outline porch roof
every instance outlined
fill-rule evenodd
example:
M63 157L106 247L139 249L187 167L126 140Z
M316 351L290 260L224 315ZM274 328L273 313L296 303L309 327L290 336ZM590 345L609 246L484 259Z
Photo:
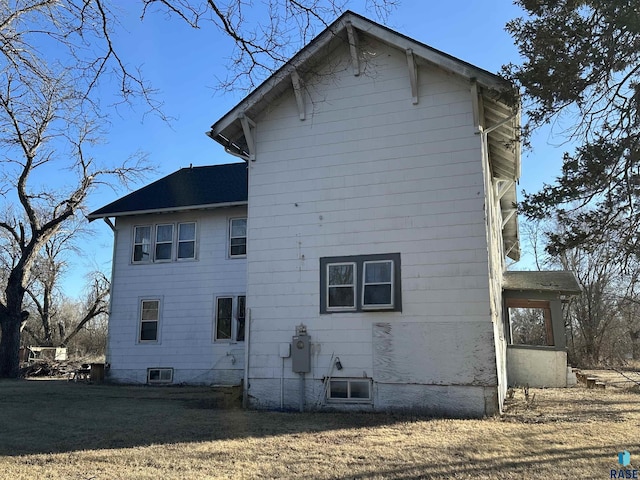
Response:
M511 291L527 291L550 292L558 292L565 295L575 295L580 294L582 290L576 279L575 275L570 271L506 271L503 277L503 289Z

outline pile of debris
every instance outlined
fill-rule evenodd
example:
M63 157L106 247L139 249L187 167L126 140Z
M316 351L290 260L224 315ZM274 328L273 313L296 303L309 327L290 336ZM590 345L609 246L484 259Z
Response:
M47 377L54 378L70 378L81 367L80 363L64 361L53 361L41 360L23 364L19 374L23 378Z

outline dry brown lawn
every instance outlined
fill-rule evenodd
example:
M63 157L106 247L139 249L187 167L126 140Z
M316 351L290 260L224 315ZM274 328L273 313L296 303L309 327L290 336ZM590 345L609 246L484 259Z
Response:
M476 479L523 479L610 478L610 469L618 469L617 452L625 449L631 452L632 468L640 463L640 394L628 388L611 387L604 391L576 387L568 389L532 389L527 402L522 390L516 390L503 417L480 420L452 420L378 414L279 413L219 409L207 388L159 388L85 385L56 381L0 381L0 479L45 479L64 480L258 478L363 479L471 478Z

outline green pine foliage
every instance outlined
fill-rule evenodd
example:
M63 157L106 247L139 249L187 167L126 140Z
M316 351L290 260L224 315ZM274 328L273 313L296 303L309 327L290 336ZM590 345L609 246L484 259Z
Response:
M639 255L640 197L640 2L636 0L516 0L527 16L510 21L506 27L513 37L523 58L522 65L505 65L503 73L521 88L529 121L523 133L525 142L530 131L549 123L569 142L579 145L575 151L564 153L562 173L552 184L545 185L540 192L525 195L520 210L529 218L556 217L564 228L562 234L549 233L549 253L555 254L572 247L599 243L605 234L614 234L618 246L626 256Z

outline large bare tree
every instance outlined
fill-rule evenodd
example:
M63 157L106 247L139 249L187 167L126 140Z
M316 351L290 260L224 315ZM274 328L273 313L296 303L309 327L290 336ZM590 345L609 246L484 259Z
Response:
M142 79L128 71L112 46L111 33L116 18L101 0L16 0L0 2L0 151L2 207L0 211L0 228L3 232L3 250L11 250L14 255L3 276L4 288L0 301L0 377L16 377L18 373L18 354L21 322L26 318L23 304L34 265L41 251L56 234L82 210L85 200L94 187L103 182L125 181L140 174L146 167L137 157L116 165L99 164L91 155L91 147L99 138L105 123L98 96L101 81L106 74L118 79L117 88L121 101L129 101L135 96L143 96L151 108L156 108ZM49 180L54 172L64 172L63 179L58 184Z
M91 147L103 135L106 124L104 104L142 102L147 108L163 115L157 98L137 70L131 70L116 47L114 31L119 28L118 15L110 0L0 0L0 163L2 167L0 222L2 249L11 252L13 259L0 276L4 290L0 296L0 377L17 377L20 327L26 315L23 303L38 254L56 234L82 210L87 196L98 184L126 181L146 170L139 157L116 165L100 164L91 155ZM262 13L242 0L139 0L141 18L158 12L177 17L195 28L216 28L234 41L235 49L230 59L229 77L221 80L221 88L251 88L284 63L294 51L332 21L350 3L345 0L272 0L265 2ZM376 11L378 18L383 18L395 4L395 0L368 0L368 7ZM65 172L65 180L59 184L47 183L53 172ZM105 99L107 91L117 94L117 98Z

